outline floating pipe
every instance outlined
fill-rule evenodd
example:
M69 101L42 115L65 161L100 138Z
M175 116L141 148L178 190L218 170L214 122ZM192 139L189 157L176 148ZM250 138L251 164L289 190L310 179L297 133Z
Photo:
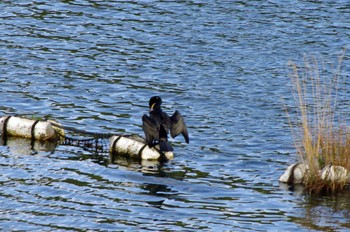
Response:
M149 160L172 160L174 156L172 152L168 152L162 153L155 147L150 148L145 142L142 142L137 139L132 137L116 136L112 136L110 139L110 154L112 162L114 162L115 157L118 156L126 157L134 159Z
M57 126L55 121L52 125L50 121L43 121L35 120L12 116L4 116L0 118L1 138L5 141L9 135L10 136L32 139L32 141L37 140L45 141L48 140L56 140L60 137L64 137L64 131L61 127ZM154 160L163 161L172 160L174 156L173 152L161 152L158 145L151 148L146 144L144 140L134 136L126 137L128 136L112 136L110 139L110 154L112 163L117 155L118 156L142 160Z
M1 133L3 137L12 136L32 139L37 140L53 140L57 139L57 135L55 130L49 121L42 121L23 118L12 116L4 116L0 118L0 123Z

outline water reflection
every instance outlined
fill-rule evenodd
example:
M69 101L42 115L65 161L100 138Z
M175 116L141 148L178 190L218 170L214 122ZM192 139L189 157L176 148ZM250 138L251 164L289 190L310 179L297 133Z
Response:
M283 183L278 183L280 184L280 188L286 191L288 191L292 193L293 195L297 196L301 196L305 194L307 194L307 193L304 186L302 185L290 185Z
M28 139L24 138L7 136L4 138L2 135L0 141L0 146L6 146L9 148L9 152L15 155L33 155L40 151L53 153L55 151L57 144L57 142L49 141L41 141Z
M162 163L156 160L137 160L125 157L119 156L115 157L114 157L113 161L110 161L114 164L120 165L128 170L135 171L139 171L143 173L147 173L157 175L162 172Z
M350 228L350 204L348 200L350 196L349 188L342 192L335 195L309 195L306 191L304 185L293 185L293 186L281 183L280 184L280 188L286 191L290 192L290 194L297 197L299 203L297 203L301 216L297 216L294 214L292 214L288 217L294 222L301 225L302 227L307 228L313 230L328 231L332 231L343 230L340 228Z
M109 148L108 139L91 139L75 138L77 139L69 138L68 141L65 137L58 141L42 141L10 136L0 136L0 146L6 146L11 154L16 155L34 155L43 152L51 154L51 158L55 156L54 153L58 146L63 147L74 147L82 151L76 150L76 154L68 158L70 160L90 160L93 162L103 165L115 164L132 171L139 171L146 174L150 174L165 178L167 175L163 170L163 163L156 160L140 160L119 156L115 156L113 160L111 160L108 148ZM93 145L95 146L95 141L99 143L98 147L103 145L103 149L96 149L90 145L90 140L94 141ZM88 144L84 143L85 141L89 142ZM103 144L100 142L103 141Z
M302 212L302 216L295 216L291 217L294 222L299 224L306 228L313 229L313 230L332 231L342 230L346 228L350 230L350 204L348 199L350 199L350 191L346 191L333 196L329 196L317 197L306 195L302 197L302 201L298 204Z
M94 162L98 163L102 165L108 165L110 162L108 153L104 152L99 152L100 150L96 152L96 149L87 146L83 143L65 143L65 140L52 141L42 140L33 140L25 138L10 136L0 136L0 146L5 146L9 149L7 151L15 156L20 155L35 155L41 153L45 153L52 157L56 156L55 152L59 146L62 146L58 149L62 149L62 147L75 147L76 149L74 155L67 157L66 155L58 158L66 158L70 160L90 160ZM80 139L76 139L77 142Z

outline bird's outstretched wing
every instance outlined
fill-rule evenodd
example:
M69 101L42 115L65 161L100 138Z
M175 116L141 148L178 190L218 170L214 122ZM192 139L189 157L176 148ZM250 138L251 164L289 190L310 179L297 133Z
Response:
M187 127L183 118L179 111L176 110L174 114L170 117L171 123L170 132L172 137L174 138L181 133L184 136L186 143L189 143L189 137L187 129Z
M151 118L145 114L142 118L143 123L142 127L145 134L145 138L147 143L151 145L154 140L159 140L159 125Z

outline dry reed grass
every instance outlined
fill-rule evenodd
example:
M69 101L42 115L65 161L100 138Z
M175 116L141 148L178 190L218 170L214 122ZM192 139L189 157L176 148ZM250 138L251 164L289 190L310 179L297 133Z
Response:
M294 63L290 62L289 64L292 69L291 79L294 87L294 96L298 111L297 116L292 119L297 119L298 123L291 123L291 115L288 115L294 139L299 161L308 164L310 169L304 183L309 193L335 193L343 189L347 185L346 181L337 181L323 180L320 175L320 170L328 165L335 165L343 167L350 171L350 135L349 130L346 126L346 116L342 115L338 110L338 95L340 72L340 68L344 54L339 58L337 67L332 67L330 72L323 63L321 67L318 61L315 57L305 57L304 61L304 65L301 69Z

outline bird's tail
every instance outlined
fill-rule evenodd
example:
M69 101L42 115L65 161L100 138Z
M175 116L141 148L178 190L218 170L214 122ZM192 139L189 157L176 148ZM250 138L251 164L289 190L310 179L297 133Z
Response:
M167 137L167 133L163 125L160 126L159 135L159 143L160 151L163 152L173 151L174 150L168 141Z
M164 141L160 141L159 143L160 151L165 152L172 151L174 150L170 143L168 142L170 141L165 140Z

